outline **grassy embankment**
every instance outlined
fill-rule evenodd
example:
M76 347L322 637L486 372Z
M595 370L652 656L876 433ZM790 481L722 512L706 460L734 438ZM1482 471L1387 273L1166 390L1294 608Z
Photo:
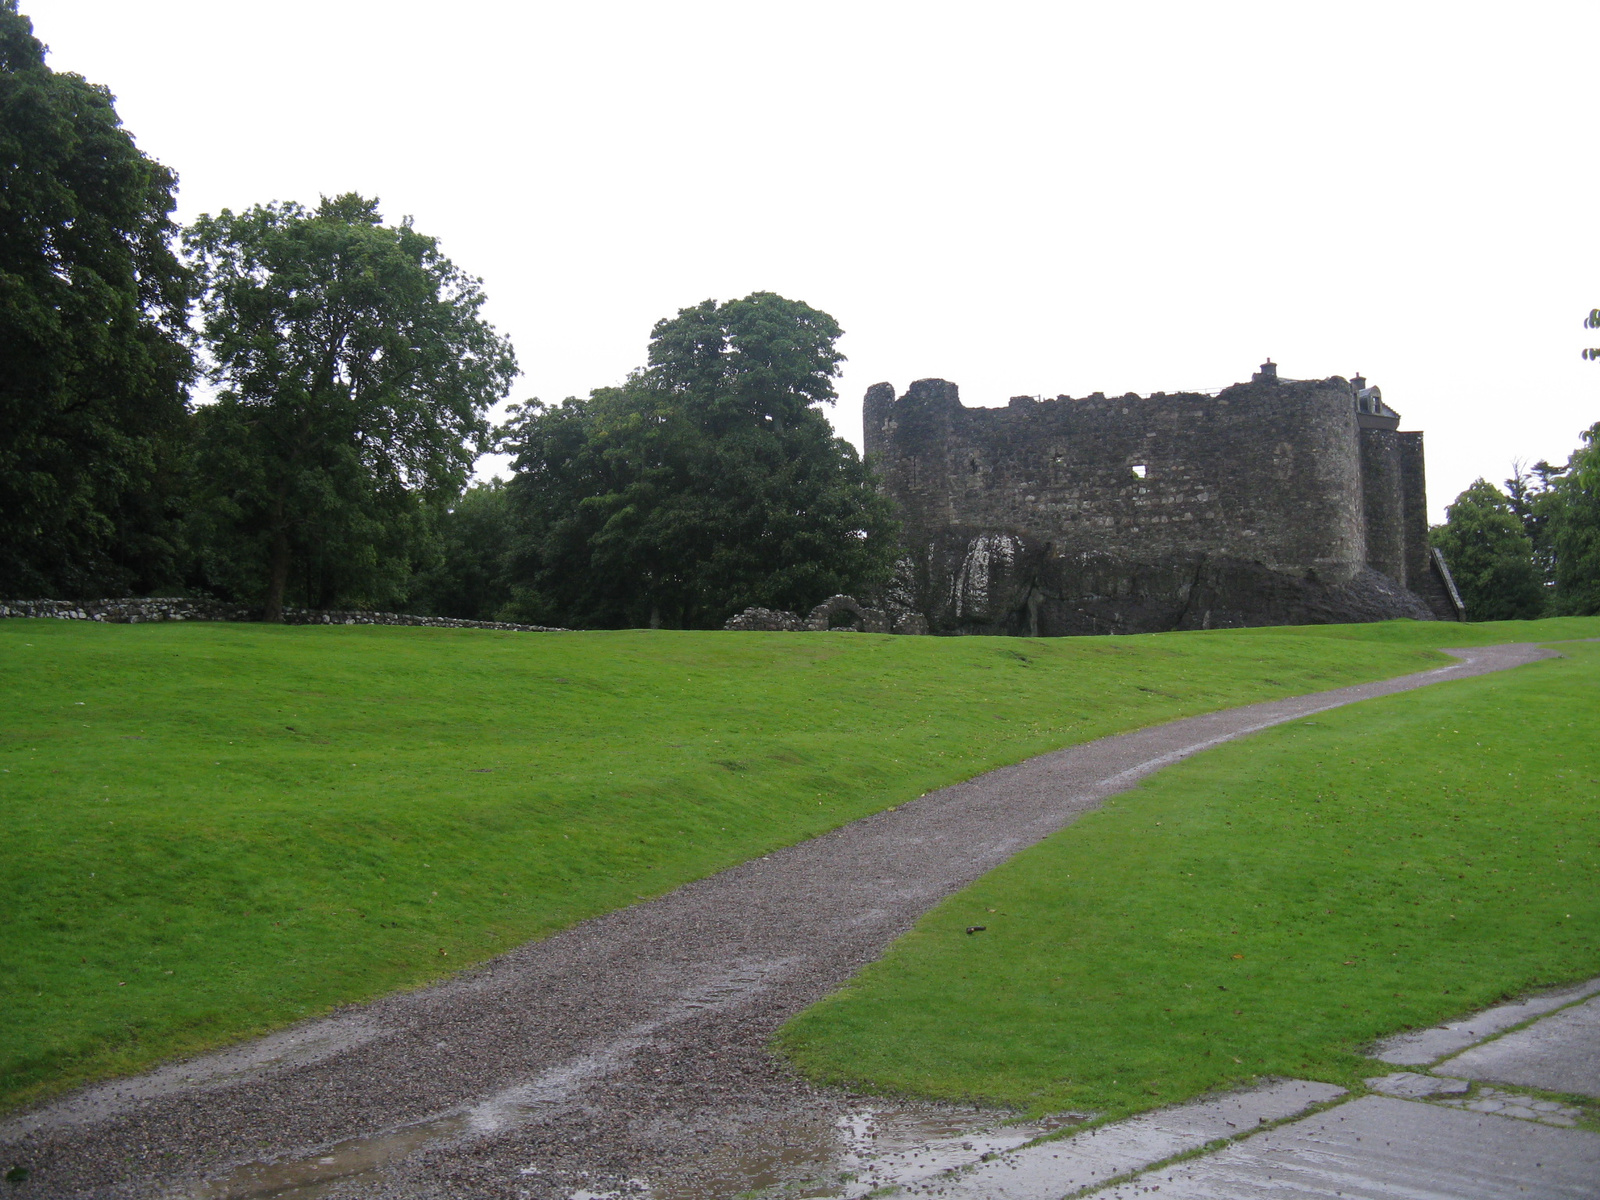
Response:
M1423 625L1225 632L1061 641L649 633L539 635L396 628L300 628L191 624L129 626L0 620L0 1108L434 978L503 949L987 769L1063 745L1197 711L1416 670L1436 661L1428 646L1600 632L1594 622L1547 623L1534 629Z
M811 1075L875 1089L1119 1115L1270 1075L1320 1079L1348 1086L1385 1069L1358 1054L1374 1037L1472 1011L1529 988L1600 975L1600 645L1564 645L1567 658L1343 708L1229 744L1168 769L1009 862L936 909L851 985L790 1022L781 1041Z

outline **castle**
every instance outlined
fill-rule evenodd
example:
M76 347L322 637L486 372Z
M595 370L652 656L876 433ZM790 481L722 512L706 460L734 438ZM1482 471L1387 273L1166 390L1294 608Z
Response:
M1039 398L1014 396L1005 409L966 408L953 382L919 379L899 398L888 383L869 388L864 405L865 451L900 509L906 555L895 604L927 615L933 632L1059 635L1381 620L1390 618L1459 619L1463 614L1443 560L1428 545L1422 433L1399 431L1399 417L1361 377L1300 381L1280 378L1270 359L1249 381L1210 393Z

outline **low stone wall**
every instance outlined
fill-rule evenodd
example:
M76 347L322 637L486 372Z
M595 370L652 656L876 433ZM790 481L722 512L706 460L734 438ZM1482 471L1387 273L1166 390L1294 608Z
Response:
M835 595L816 606L805 619L790 611L751 607L731 618L724 625L725 630L778 632L826 631L831 630L924 635L929 632L927 619L920 614L907 612L895 613L862 605L851 596ZM835 625L835 619L843 614L850 619Z
M261 620L260 608L208 600L154 597L81 601L32 600L0 602L0 618L20 617L92 620L113 623L132 623L170 621L214 621L251 622ZM364 611L331 611L286 608L283 613L284 624L379 625L467 628L535 632L567 632L563 629L531 625Z

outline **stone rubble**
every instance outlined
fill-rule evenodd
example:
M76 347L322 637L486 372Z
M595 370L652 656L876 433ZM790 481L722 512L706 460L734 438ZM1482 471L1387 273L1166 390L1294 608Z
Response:
M920 613L874 608L863 605L851 596L840 594L831 597L814 607L806 618L785 610L773 610L756 606L749 607L725 622L724 629L732 631L803 632L844 631L924 635L929 632L927 619ZM835 619L842 616L847 618L841 622Z

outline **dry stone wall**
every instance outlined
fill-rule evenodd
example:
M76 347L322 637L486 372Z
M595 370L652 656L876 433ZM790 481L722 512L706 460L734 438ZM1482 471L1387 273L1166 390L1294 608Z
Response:
M156 597L81 601L32 600L0 602L0 617L41 617L123 623L174 621L260 621L261 609L206 600ZM285 624L381 625L466 628L534 632L567 632L557 628L521 624L362 611L332 611L285 608L282 616Z

